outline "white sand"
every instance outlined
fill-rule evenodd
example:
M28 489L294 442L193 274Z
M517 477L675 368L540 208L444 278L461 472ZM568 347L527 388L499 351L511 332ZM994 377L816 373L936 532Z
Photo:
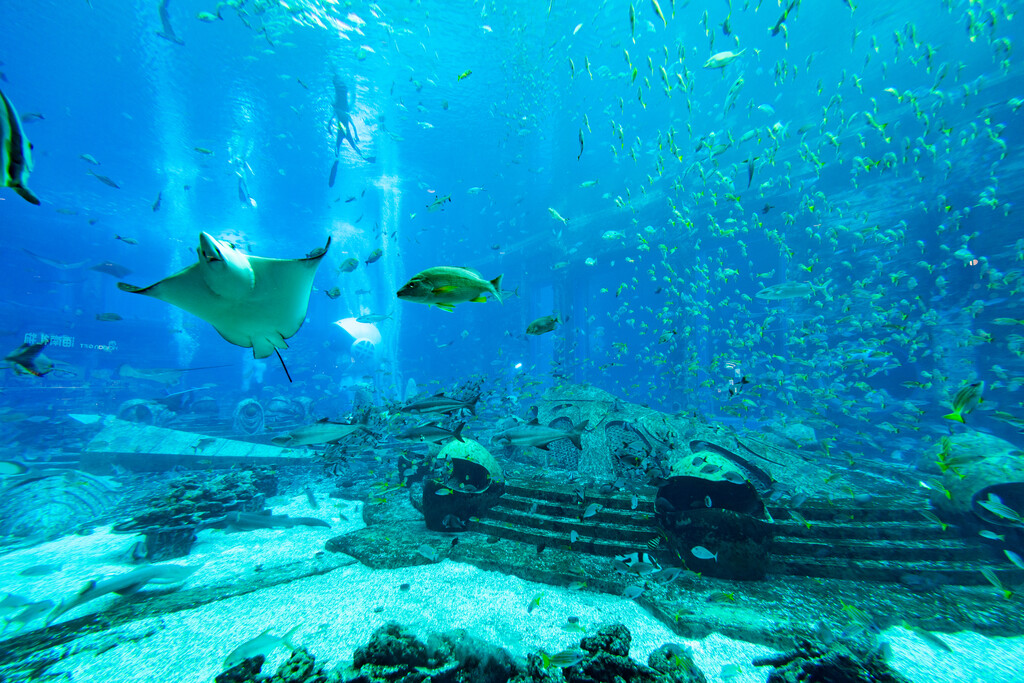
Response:
M171 679L184 683L212 680L225 656L237 645L269 628L280 635L296 624L303 626L295 640L331 666L351 658L354 648L366 642L374 630L389 621L396 621L423 638L431 632L463 628L476 637L500 645L520 657L541 647L554 652L577 644L581 636L561 629L568 615L576 615L587 627L616 622L625 624L633 635L632 656L641 661L666 641L691 645L698 665L709 674L716 673L725 663L748 663L751 658L771 653L771 649L716 636L698 642L680 639L636 604L618 597L553 588L447 560L435 565L376 571L357 565L155 619L142 620L120 630L126 637L152 630L154 634L134 644L116 647L97 656L90 650L64 660L54 671L72 673L75 681L147 681ZM732 681L765 681L765 672L750 672ZM541 607L528 614L526 608L536 593L543 593ZM269 663L274 666L287 657L283 647ZM401 583L411 583L410 591L400 591Z
M168 563L191 566L204 565L186 582L189 587L223 584L253 573L259 565L261 571L311 558L324 549L324 543L330 538L363 527L361 512L362 503L321 499L319 509L310 509L305 494L290 498L288 504L273 508L276 515L315 517L331 523L332 528L299 526L292 529L280 529L233 533L211 529L200 532L189 556ZM70 536L29 548L22 549L0 557L0 592L11 592L35 601L51 600L56 604L63 598L77 593L86 581L128 572L137 567L129 562L130 549L144 537L140 535L111 533L110 527L100 527L88 536ZM120 599L115 595L108 595L68 612L59 619L66 620L103 610ZM60 571L37 577L20 577L21 570L40 564L61 564ZM167 591L162 587L146 587L142 593ZM38 628L43 624L38 620L28 628ZM349 521L342 521L338 514L343 514Z
M936 648L914 633L902 628L890 628L882 634L890 642L892 654L888 661L894 669L912 681L924 683L1007 683L1024 680L1024 637L990 637L967 631L955 633L934 633L951 648L950 652Z
M520 657L541 648L554 652L577 644L582 635L562 630L568 616L577 616L591 633L598 624L624 623L633 635L631 655L643 663L652 650L669 641L690 646L709 681L718 681L722 665L741 664L742 674L729 680L739 683L765 681L768 670L754 670L748 662L772 652L769 648L714 635L698 642L680 638L636 604L621 597L551 587L445 560L439 564L377 571L358 564L157 618L143 619L102 633L81 637L75 644L78 651L61 662L51 672L69 672L78 683L175 681L185 683L212 681L231 649L269 628L278 636L297 624L301 628L294 639L330 667L349 659L379 626L394 620L423 639L431 632L461 628ZM230 534L214 530L202 531L191 555L179 564L206 564L188 581L188 586L219 584L251 573L259 563L266 569L313 557L330 537L362 527L359 502L321 500L320 510L310 510L304 496L296 496L274 513L327 518L334 528L301 527ZM4 589L36 599L59 600L87 580L128 570L130 566L118 560L136 539L99 531L89 536L71 537L0 557ZM972 633L940 634L955 652L936 651L916 635L900 628L885 633L892 645L894 667L915 682L1011 681L1024 660L1024 638L989 638ZM31 565L58 561L64 564L62 571L47 577L19 577L16 572ZM103 609L119 598L111 595L67 613L67 619ZM265 673L287 658L287 650L279 648L264 668ZM541 606L528 614L526 607L537 594L542 594ZM344 522L337 517L338 506L350 521ZM409 582L408 592L398 587Z

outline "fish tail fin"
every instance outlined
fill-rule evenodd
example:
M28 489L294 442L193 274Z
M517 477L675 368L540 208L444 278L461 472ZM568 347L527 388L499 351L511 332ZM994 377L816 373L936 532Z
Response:
M292 642L292 639L300 627L300 625L296 625L281 637L281 643L293 651L299 648Z
M962 424L966 424L961 414L961 409L955 409L954 412L943 416L944 418L959 422Z
M475 416L476 414L475 410L476 404L482 395L478 393L473 398L466 402L465 407L471 414Z
M66 600L61 600L46 616L43 623L48 626L54 622L63 614L70 609L73 604L69 604Z
M40 205L40 201L36 195L27 187L23 185L15 185L13 188L17 194L33 205Z
M456 428L453 433L453 438L461 442L464 442L464 439L462 437L462 433L466 423L462 421Z
M581 441L581 435L586 429L589 423L589 420L585 420L573 428L571 435L568 437L570 440L578 449L583 450L583 447Z
M495 295L499 303L503 303L501 292L501 283L504 275L499 275L494 279L490 281L490 283L494 290Z

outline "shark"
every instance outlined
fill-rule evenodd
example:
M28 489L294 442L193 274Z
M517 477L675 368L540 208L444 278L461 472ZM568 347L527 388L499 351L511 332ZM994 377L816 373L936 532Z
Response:
M7 634L12 624L16 626L12 633L20 632L26 626L36 619L45 616L53 607L53 602L50 600L46 600L27 604L22 611L17 614L4 619L3 635Z
M546 451L551 443L567 437L576 447L582 450L582 446L580 438L590 420L586 420L575 426L569 431L564 431L540 424L536 418L528 423L511 428L497 434L492 438L496 441L506 441L512 445L523 447L535 447Z
M24 133L21 120L14 106L2 91L0 91L0 186L10 187L23 198L34 205L40 205L40 201L33 191L28 188L28 177L33 168L32 145Z
M286 515L271 515L268 510L266 514L243 512L230 512L224 517L204 522L199 525L197 531L210 528L222 528L228 531L248 531L261 529L290 528L297 526L313 526L330 528L330 524L317 518L299 517L290 517Z
M289 448L298 446L331 443L341 440L357 432L372 433L364 423L341 423L328 421L326 417L314 423L298 428L286 435L272 439L272 443L279 446Z
M440 444L450 439L454 439L463 442L462 431L465 426L464 422L458 424L454 431L443 428L436 421L432 421L408 429L395 436L400 441L420 442L427 443Z
M275 259L247 255L229 243L220 241L201 231L197 251L198 259L196 263L148 287L139 287L120 281L118 286L122 291L150 296L182 309L210 323L225 340L238 346L253 349L254 359L265 358L288 347L284 341L297 333L305 318L315 273L331 244L330 236L325 246L300 259Z
M228 366L224 365L187 368L136 368L123 363L118 369L118 376L127 379L135 379L151 381L169 386L178 384L182 376L185 372L209 369L215 369Z
M478 394L465 401L447 397L442 392L431 397L409 403L399 409L400 413L421 415L445 413L443 414L460 413L464 409L475 416L476 404L481 396Z
M158 564L144 566L116 576L99 580L90 580L75 595L61 600L45 619L48 626L66 612L111 593L124 597L132 595L148 584L169 585L182 583L203 565L187 566L172 564Z

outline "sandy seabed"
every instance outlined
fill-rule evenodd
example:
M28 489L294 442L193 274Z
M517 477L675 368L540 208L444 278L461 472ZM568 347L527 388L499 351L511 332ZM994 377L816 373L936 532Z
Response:
M643 663L654 649L669 642L687 645L709 681L719 681L723 665L738 664L743 670L729 682L765 682L768 670L750 667L750 660L774 653L770 648L714 635L701 640L681 639L637 604L622 597L548 586L446 560L436 564L377 571L358 564L158 617L147 618L78 639L74 653L49 670L54 674L67 673L75 683L209 682L221 671L224 657L240 644L268 629L279 635L299 625L293 642L306 648L327 668L343 663L384 623L397 622L423 639L430 633L459 629L521 657L542 648L552 653L578 644L581 635L562 629L572 615L591 632L601 624L622 623L632 632L631 656ZM249 576L258 564L265 569L315 555L330 537L362 527L360 502L332 501L310 511L304 495L275 508L275 513L328 519L334 528L301 527L230 534L205 530L184 565L204 564L185 585L194 587ZM2 589L39 600L60 598L75 592L84 581L129 570L124 556L136 538L99 530L90 536L70 537L0 557ZM1024 638L991 638L972 633L938 634L953 651L939 651L911 632L896 627L884 633L892 648L891 665L911 680L920 683L1016 682L1024 668ZM58 562L64 566L54 575L22 578L17 572L32 565ZM119 598L110 595L69 612L64 619L103 609ZM286 648L276 650L263 669L272 670L289 656ZM528 613L527 605L541 593L540 607Z

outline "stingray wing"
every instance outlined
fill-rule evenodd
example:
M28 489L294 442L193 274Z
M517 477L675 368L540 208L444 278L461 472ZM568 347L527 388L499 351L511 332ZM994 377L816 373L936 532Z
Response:
M158 299L187 311L212 323L211 317L215 317L219 311L211 309L210 298L221 298L208 287L200 272L197 264L194 264L148 287L142 288L122 282L118 282L118 288L126 292L142 294Z
M250 256L249 263L253 270L255 286L252 296L237 304L239 311L247 320L246 330L251 341L244 346L253 346L255 358L269 357L274 348L288 348L284 341L297 333L305 318L314 277L322 259L326 254L331 242L330 237L325 247L312 257L292 260L263 258ZM221 334L229 341L236 342L218 327Z
M247 308L235 300L222 297L209 288L201 274L197 263L192 265L148 287L142 288L122 282L117 283L122 291L141 294L155 298L180 308L210 323L229 342L244 347L253 347L248 330L250 326L242 313Z

